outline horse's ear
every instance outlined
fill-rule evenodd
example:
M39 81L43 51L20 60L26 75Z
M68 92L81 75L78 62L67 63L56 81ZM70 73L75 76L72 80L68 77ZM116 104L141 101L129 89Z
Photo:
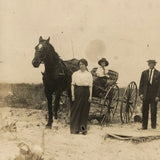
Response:
M50 37L48 37L47 42L48 44L50 40Z
M43 39L42 36L40 36L39 41L40 43Z

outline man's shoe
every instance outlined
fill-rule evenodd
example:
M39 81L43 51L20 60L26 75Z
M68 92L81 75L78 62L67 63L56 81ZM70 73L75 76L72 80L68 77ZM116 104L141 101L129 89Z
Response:
M69 133L74 134L79 134L79 131L72 131Z

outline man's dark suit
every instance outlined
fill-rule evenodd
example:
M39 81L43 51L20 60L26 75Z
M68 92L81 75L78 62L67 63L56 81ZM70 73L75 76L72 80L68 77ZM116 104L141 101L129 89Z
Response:
M143 129L147 129L148 124L148 120L149 104L151 104L151 126L152 128L156 128L156 124L157 106L157 102L155 100L156 97L159 97L160 99L160 73L159 71L155 69L154 72L152 82L150 85L149 80L149 69L144 71L143 70L141 77L139 89L139 95L143 95L143 100L142 117L142 127Z

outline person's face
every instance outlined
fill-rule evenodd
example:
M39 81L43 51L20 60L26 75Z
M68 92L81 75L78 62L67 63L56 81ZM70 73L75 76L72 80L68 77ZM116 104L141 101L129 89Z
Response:
M102 68L103 67L105 66L105 62L102 61L101 64Z
M86 67L84 63L80 62L79 65L81 71L82 69L82 71L86 70Z
M155 67L156 63L148 63L149 68L152 69Z

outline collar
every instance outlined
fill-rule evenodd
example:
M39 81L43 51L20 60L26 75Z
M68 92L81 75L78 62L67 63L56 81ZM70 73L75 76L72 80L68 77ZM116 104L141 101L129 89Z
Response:
M150 73L152 69L153 73L155 70L155 68L151 69L149 69L149 71Z
M86 70L83 72L79 69L80 74L81 73L86 73L88 71Z
M107 66L102 67L101 65L100 68L102 68L102 69L106 67Z

